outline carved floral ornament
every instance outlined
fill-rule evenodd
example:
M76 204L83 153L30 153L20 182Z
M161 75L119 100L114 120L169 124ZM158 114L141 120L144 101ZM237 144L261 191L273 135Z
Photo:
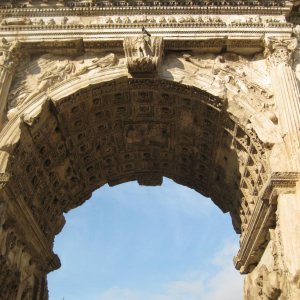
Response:
M286 38L288 39L280 38L268 38L266 39L265 40L265 55L270 65L276 66L280 64L291 65L292 61L293 52L296 50L297 44L297 38Z

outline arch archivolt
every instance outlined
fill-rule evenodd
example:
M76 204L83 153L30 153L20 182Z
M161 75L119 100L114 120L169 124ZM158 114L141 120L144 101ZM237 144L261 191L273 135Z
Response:
M239 53L214 51L165 51L163 56L162 39L156 39L152 49L134 47L129 52L130 40L124 43L125 51L105 52L86 51L74 56L50 53L33 54L24 52L16 70L13 82L7 95L6 122L0 134L1 199L0 206L0 263L12 273L8 289L17 282L21 282L17 297L47 298L45 274L60 267L59 259L52 251L54 236L60 232L64 224L63 213L80 205L89 198L94 190L105 184L114 185L136 179L141 185L160 185L164 175L209 197L224 212L230 212L235 230L241 235L239 252L235 259L235 265L243 273L251 273L263 282L270 272L278 275L277 269L287 271L277 256L267 267L264 258L272 255L273 248L279 249L280 235L276 219L277 199L281 193L295 194L298 175L294 168L287 143L280 127L280 118L266 58L261 52L248 55ZM249 292L245 290L245 299L260 299L261 290ZM258 282L248 276L249 287ZM284 289L282 281L274 289L280 291ZM17 225L14 216L19 216Z

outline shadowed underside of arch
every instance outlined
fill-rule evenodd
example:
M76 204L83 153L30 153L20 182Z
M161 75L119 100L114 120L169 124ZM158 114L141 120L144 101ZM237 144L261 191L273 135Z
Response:
M94 190L105 184L114 185L124 182L136 180L142 185L161 185L163 175L170 178L178 183L189 187L212 199L223 211L231 213L235 230L240 233L249 221L259 192L266 179L265 154L254 132L242 128L237 121L226 112L226 102L199 89L160 79L130 79L124 77L114 80L78 88L76 92L56 100L46 99L35 117L24 115L20 124L20 136L17 142L6 146L2 148L2 169L6 160L6 172L10 177L2 191L3 197L9 199L12 206L11 211L21 216L19 234L23 235L29 221L31 228L25 232L30 235L31 244L26 246L34 256L35 265L43 266L43 273L59 267L59 260L52 254L52 245L54 237L64 225L63 213L82 204ZM7 127L7 133L15 121L11 120Z

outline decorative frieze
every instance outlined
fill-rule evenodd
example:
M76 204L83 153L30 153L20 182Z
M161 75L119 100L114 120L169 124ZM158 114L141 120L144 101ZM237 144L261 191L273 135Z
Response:
M262 17L258 16L248 17L240 17L221 15L182 15L178 14L162 15L143 15L139 16L125 15L104 15L106 14L93 17L85 17L67 16L52 18L54 17L29 18L31 17L15 17L3 18L0 24L3 29L16 28L28 30L40 29L63 29L80 28L85 29L101 27L112 28L132 28L140 26L140 25L150 27L195 27L236 28L243 27L253 28L284 27L290 27L293 25L288 23L284 18L267 16Z

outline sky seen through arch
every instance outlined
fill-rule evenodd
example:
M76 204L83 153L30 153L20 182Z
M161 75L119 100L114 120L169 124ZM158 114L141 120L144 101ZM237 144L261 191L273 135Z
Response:
M238 236L234 232L229 214L225 214L209 200L193 190L177 184L170 179L164 178L163 186L159 187L141 187L135 181L112 187L106 185L95 191L91 199L79 207L66 214L66 224L62 232L56 237L54 249L61 259L62 267L48 276L49 300L203 300L242 300L243 277L234 268L232 260L238 249Z

